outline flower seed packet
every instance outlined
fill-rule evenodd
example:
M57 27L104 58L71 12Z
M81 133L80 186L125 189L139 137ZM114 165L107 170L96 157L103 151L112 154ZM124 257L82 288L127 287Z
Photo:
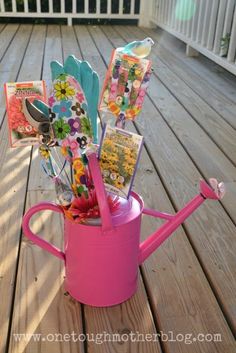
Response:
M139 159L141 150L143 143L143 137L139 135L114 127L106 125L103 131L103 134L101 140L99 152L100 166L102 175L106 190L119 196L124 198L128 198L131 190Z
M46 102L46 89L44 81L31 81L29 82L15 82L5 83L4 87L6 99L7 116L8 118L9 135L11 147L18 147L23 146L34 145L39 143L39 139L38 132L34 128L27 120L23 112L22 104L23 98L28 98L31 103L35 99L42 100Z

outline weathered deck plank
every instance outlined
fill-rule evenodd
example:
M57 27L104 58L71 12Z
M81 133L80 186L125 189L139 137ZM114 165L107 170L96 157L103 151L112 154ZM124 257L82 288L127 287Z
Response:
M109 51L110 53L112 48L111 46L106 39L104 35L99 28L90 28L90 31L93 36L98 48L99 48L100 52L107 64L109 63ZM145 200L145 197L151 198L150 195L160 195L161 200L159 202L152 199L152 204L151 206L155 208L155 207L160 206L158 207L164 206L166 202L164 202L163 189L161 194L160 189L160 188L155 192L155 187L149 192L145 187L145 183L144 181L140 183L138 179L135 183L137 190L139 189L143 190L142 194ZM176 274L176 278L181 278L183 277L185 272L189 265L189 260L187 254L189 253L189 249L185 243L181 245L179 243L179 238L176 238L176 243L179 249L181 248L184 253L185 250L185 253L181 255L178 249L178 253L181 259L185 259L187 263L186 264L184 260L183 261L182 277L180 273ZM146 116L152 117L153 113L150 107L152 105L150 104L149 103L149 107L146 112ZM164 315L160 318L161 313L157 310L160 320L161 324L165 325L165 315ZM108 37L112 42L112 28L108 27L107 31L108 35ZM146 160L146 165L147 163L148 157L146 154L146 158L143 158L140 164L140 169L145 162ZM153 294L153 289L155 281L154 280L149 282L149 286L152 288L152 292L151 296L155 294ZM150 166L150 162L149 161L149 166L147 164L145 170L153 170ZM201 277L201 273L200 275L196 269L196 273L194 277L194 278ZM172 163L176 164L177 166L178 162L178 158L176 161L174 157L173 158ZM190 286L191 288L191 285L184 283L183 288L189 287ZM202 304L201 308L208 307L210 306L207 303L206 305ZM166 149L166 147L161 147L165 144L163 142L160 147L159 145L159 149L162 148ZM149 267L149 272L147 273L151 273L150 277L154 276ZM143 179L148 176L142 170L143 174L144 174ZM147 185L153 185L151 184L155 182L148 182L147 180ZM178 321L176 321L174 325L178 328ZM232 259L232 264L231 271L233 271L233 261ZM171 264L165 266L168 268L172 267L171 266ZM211 319L209 325L211 328L212 323ZM191 264L190 268L194 268L194 265ZM205 287L202 293L207 290ZM177 317L182 316L177 314L175 316ZM188 302L187 298L185 298L185 302ZM117 47L121 44L116 43ZM156 184L160 184L160 180L159 182L155 183L156 186ZM165 284L166 288L168 285L166 282ZM164 136L167 136L167 133L165 133ZM204 282L202 278L201 283ZM200 294L200 299L202 296L202 294ZM158 261L156 261L156 264L158 264ZM200 286L195 285L199 288ZM151 147L149 145L150 149L151 151ZM233 292L232 294L232 299L233 297ZM159 139L159 135L158 133L158 137ZM169 208L169 204L167 207ZM195 224L195 228L196 230L196 226ZM192 258L194 257L192 254ZM213 307L212 303L211 307ZM182 324L183 326L183 322L182 320ZM171 282L172 284L172 281L167 282ZM158 114L157 111L156 114ZM200 308L199 311L201 311ZM215 320L218 321L218 319ZM203 324L206 325L206 323ZM153 146L152 149L153 151ZM212 206L211 204L210 207ZM226 258L226 253L225 256ZM216 273L215 276L217 275ZM189 326L189 321L188 324Z
M184 64L184 66L189 68L188 73L195 73L198 80L202 81L202 84L207 83L205 89L213 87L218 94L225 96L231 101L236 102L235 89L236 91L236 81L235 76L203 55L199 54L199 57L190 57L186 55L186 44L182 42L175 37L168 33L157 28L154 31L157 40L160 45L160 58L162 52L168 53L167 63L169 57L174 57L177 59L175 62L177 66ZM153 35L153 30L141 28L145 36ZM204 91L201 92L204 98ZM192 85L194 82L192 80Z
M230 99L224 95L224 88L219 85L217 89L199 76L199 74L195 72L187 65L185 61L179 60L179 57L175 58L179 51L171 50L172 51L167 50L162 46L160 44L159 48L160 52L160 56L165 63L167 63L170 68L188 85L210 106L214 109L227 121L236 129L235 111L235 107L236 103L235 100ZM162 42L162 41L157 31L145 31L144 36L148 35L153 36L153 39ZM232 89L232 93L234 96L234 89ZM234 81L232 78L232 82Z
M47 335L59 334L63 335L72 333L73 331L77 334L83 333L82 317L81 312L81 305L68 296L64 296L64 265L59 259L55 258L33 244L24 237L21 245L21 249L16 288L16 297L14 307L10 346L9 352L25 352L42 351L55 353L60 350L64 352L84 352L84 343L79 341L75 343L71 341L57 339L52 342L46 339ZM40 166L40 160L36 153L35 149L31 166L29 178L31 187L27 194L26 209L41 201L52 200L55 198L55 194L52 183L43 175ZM39 46L34 55L44 55L43 68L43 77L49 84L51 75L50 70L50 61L55 60L62 61L62 51L60 26L48 26L46 39L41 43L45 48L45 53ZM37 216L37 220L34 224L33 230L38 233L42 232L46 239L62 249L63 247L63 228L62 219L58 214L45 212ZM43 335L39 342L30 339L29 342L23 340L19 342L15 341L13 337L14 333L23 333L30 334L35 333ZM38 61L40 70L37 78L40 78L42 62ZM37 180L39 175L43 176L39 179L37 185ZM37 191L33 191L35 186Z
M2 54L6 54L1 58L0 69L0 82L2 87L5 82L15 81L18 74L19 69L21 65L21 61L24 55L24 52L26 48L31 34L32 26L24 26L23 24L8 47L3 39L3 47L6 51L2 51ZM4 117L5 109L5 98L2 93L0 100L1 103L0 108L0 125L2 122ZM10 27L11 31L12 33L12 27ZM8 37L11 38L11 36Z
M6 25L4 24L0 24L0 31L1 33L3 29L4 29Z
M2 30L0 30L0 44L1 42L0 51L0 57L1 59L10 44L15 35L17 30L19 27L19 25L15 24L11 25L8 25L2 28ZM1 71L3 71L3 67L1 65Z
M1 214L0 231L1 237L0 246L1 250L0 255L0 289L1 297L0 320L0 330L1 334L0 345L0 352L5 352L8 331L9 319L11 311L12 301L14 290L14 280L17 263L17 258L21 229L21 220L23 213L28 171L27 165L29 164L30 156L30 148L18 150L9 148L8 136L6 118L1 128L0 134L1 148L1 168L0 172L1 184ZM22 26L8 48L0 63L1 68L5 70L0 80L10 81L14 81L18 79L18 73L21 66L21 62L31 34L32 26ZM1 122L3 121L5 109L5 98L2 94L0 99L1 105Z
M214 142L236 166L236 130L230 125L197 94L179 77L164 63L159 58L159 46L154 46L150 58L153 62L154 73L157 77L167 88L170 92L181 104L207 134L212 138ZM127 29L135 38L141 39L144 35L143 31L136 27L128 27Z

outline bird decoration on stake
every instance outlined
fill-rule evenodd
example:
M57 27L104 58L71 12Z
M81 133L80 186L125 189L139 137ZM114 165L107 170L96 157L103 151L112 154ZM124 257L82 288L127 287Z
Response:
M152 46L154 45L154 41L149 37L148 37L141 41L134 41L130 43L128 43L125 47L117 48L117 51L119 51L128 55L134 56L139 58L141 59L146 57L150 54Z
M116 121L115 125L120 128L124 129L125 127L126 120L134 120L141 111L143 103L147 90L152 72L151 61L144 58L150 54L151 48L154 43L151 38L147 38L142 41L135 41L130 43L123 47L113 50L103 87L99 106L99 110L105 112L110 112L116 117Z

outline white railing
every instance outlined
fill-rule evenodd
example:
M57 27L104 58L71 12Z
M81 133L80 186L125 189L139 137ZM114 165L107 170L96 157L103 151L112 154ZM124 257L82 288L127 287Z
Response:
M151 21L157 25L175 36L187 44L187 54L191 55L195 55L200 52L231 72L236 75L236 0L154 0L153 3Z
M68 25L72 25L72 19L131 19L142 20L141 18L138 3L139 5L139 0L130 0L129 2L125 0L107 0L105 9L102 1L100 0L93 1L94 6L90 10L90 4L89 0L80 0L77 7L77 0L72 0L68 1L64 0L59 0L56 2L52 0L44 1L44 7L41 6L41 0L25 0L21 1L13 0L0 0L0 17L8 17L53 18L62 18L67 19ZM46 5L46 11L44 10Z

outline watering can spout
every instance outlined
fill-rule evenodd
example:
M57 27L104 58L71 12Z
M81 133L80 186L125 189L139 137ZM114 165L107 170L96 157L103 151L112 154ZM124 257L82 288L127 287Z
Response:
M209 180L209 184L202 180L200 182L200 193L191 200L184 208L179 211L174 215L169 215L147 209L144 209L143 213L156 217L165 218L167 221L156 231L152 234L144 241L140 244L139 255L139 265L156 250L190 215L207 199L220 200L224 196L225 192L225 188L223 183L218 183L216 179L212 178Z

